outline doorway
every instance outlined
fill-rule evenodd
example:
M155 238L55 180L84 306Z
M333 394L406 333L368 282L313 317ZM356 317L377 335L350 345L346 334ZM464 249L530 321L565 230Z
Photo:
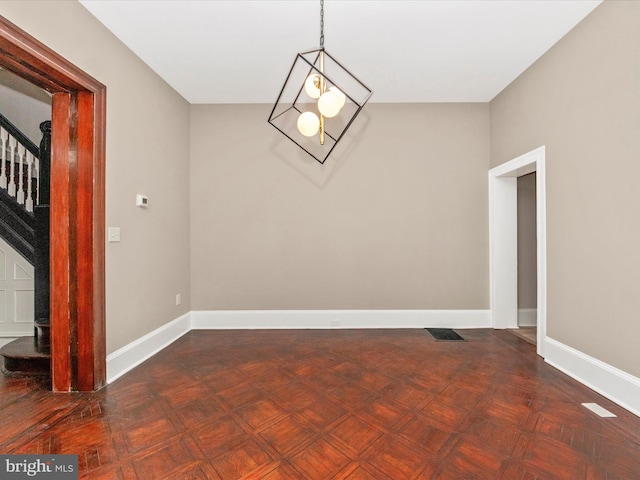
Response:
M2 158L0 165L0 189L7 195L1 195L6 208L11 209L10 205L20 205L32 215L20 217L35 229L37 222L35 218L40 201L42 186L40 180L43 159L38 147L43 139L42 123L51 119L51 94L7 70L0 67L0 141L0 151ZM15 235L19 232L11 233L0 227L0 322L0 347L23 337L34 337L36 318L48 318L48 310L44 311L44 306L49 304L48 294L41 294L45 290L41 288L38 293L44 300L36 300L35 256L30 250L36 248L34 239L29 240L20 235L18 240ZM48 267L39 273L38 282L43 278L48 279ZM36 303L43 306L40 315L36 316ZM16 249L16 242L25 242L21 248ZM22 179L15 177L22 167ZM48 336L41 340L48 347ZM13 165L15 169L13 176L10 169ZM43 217L40 207L39 220ZM41 342L38 350L44 347ZM8 129L7 122L13 127ZM20 160L16 164L16 155ZM19 229L20 234L26 231ZM3 215L9 214L3 210Z
M518 328L510 330L512 333L535 346L537 342L537 287L536 280L537 276L536 247L536 196L535 192L536 182L536 171L517 178L517 194L518 264Z
M543 146L489 170L490 269L490 307L493 328L499 329L518 328L518 211L517 204L518 190L517 186L519 177L536 172L535 194L536 198L536 315L536 348L538 355L544 357L544 350L546 334L546 211L545 178L545 147Z
M51 369L52 389L59 392L97 390L106 383L106 355L104 262L105 248L105 145L106 87L0 15L0 66L52 94L51 213L50 239L51 265Z

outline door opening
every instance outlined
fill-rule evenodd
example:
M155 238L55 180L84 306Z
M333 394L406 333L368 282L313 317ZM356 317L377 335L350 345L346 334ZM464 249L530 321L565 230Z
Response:
M106 355L104 262L105 248L105 147L106 87L0 15L0 66L53 94L52 99L51 208L50 234L51 288L51 373L53 390L63 392L74 390L89 391L102 387L106 381Z
M544 358L544 340L546 336L546 217L545 176L545 151L544 146L489 170L490 230L490 306L493 327L499 329L518 328L518 318L518 178L535 172L536 176L535 188L536 266L536 303L535 316L537 353Z
M535 192L536 182L536 171L517 178L517 229L518 251L517 255L518 277L518 314L517 329L513 329L512 332L526 341L535 345L537 341L537 288L536 279L537 275L536 252L536 196Z

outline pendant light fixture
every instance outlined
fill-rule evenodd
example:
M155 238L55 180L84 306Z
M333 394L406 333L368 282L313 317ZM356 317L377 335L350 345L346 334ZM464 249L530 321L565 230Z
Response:
M273 108L268 122L320 163L323 164L346 132L371 96L372 91L332 57L324 48L324 0L320 0L320 48L298 53Z

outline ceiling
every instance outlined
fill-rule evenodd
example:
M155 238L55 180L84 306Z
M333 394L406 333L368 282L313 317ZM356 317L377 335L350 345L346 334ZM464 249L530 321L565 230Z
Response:
M595 8L602 0L325 0L325 49L373 91L372 102L487 102L493 98ZM79 0L89 11L190 103L274 103L297 52L319 47L320 0Z

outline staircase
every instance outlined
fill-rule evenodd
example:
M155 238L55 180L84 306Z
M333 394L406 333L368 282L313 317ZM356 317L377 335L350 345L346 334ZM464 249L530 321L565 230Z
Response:
M0 348L0 368L3 373L10 375L50 375L50 329L49 318L50 304L49 281L49 190L50 168L51 122L47 120L39 125L43 136L39 149L8 120L0 114L0 236L29 262L34 266L34 335L30 337L22 337Z

